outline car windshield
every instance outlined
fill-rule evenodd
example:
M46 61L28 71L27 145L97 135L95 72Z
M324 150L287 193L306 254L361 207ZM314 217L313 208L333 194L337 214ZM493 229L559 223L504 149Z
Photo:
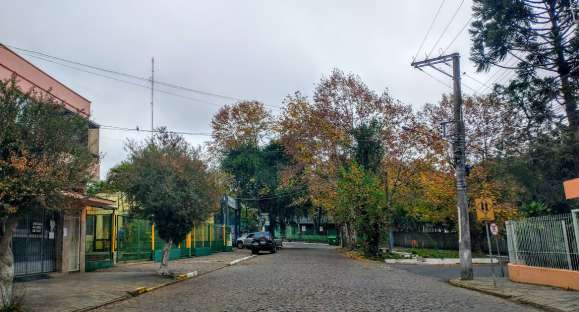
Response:
M270 233L268 232L257 232L254 237L258 239L264 237L268 239L272 238L271 237Z

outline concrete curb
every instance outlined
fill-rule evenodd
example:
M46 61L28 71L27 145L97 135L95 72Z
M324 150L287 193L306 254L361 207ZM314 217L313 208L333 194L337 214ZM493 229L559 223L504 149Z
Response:
M457 258L446 258L442 259L434 258L416 258L414 259L386 259L384 260L386 264L415 264L438 265L451 265L460 264L460 260ZM472 261L473 264L491 264L490 259L486 258L473 258ZM497 263L496 260L493 259L493 263Z
M89 311L118 302L133 298L152 291L171 285L185 281L191 279L195 277L200 276L214 272L227 267L232 266L239 263L250 259L256 256L254 255L234 260L220 267L202 273L198 273L198 271L196 271L180 274L174 277L174 279L168 282L160 284L150 287L140 287L133 290L127 291L127 295L120 296L111 300L93 306L72 310L72 312L82 312Z
M228 265L231 266L241 262L244 261L248 260L256 256L254 255L250 255L252 256L249 256L242 258L231 261Z
M462 282L457 279L452 279L447 282L454 286L463 288L498 297L512 301L517 303L529 305L537 308L552 312L568 312L563 310L550 306L538 303L527 299L523 297L519 297L515 296L499 291L500 290L494 291L489 289L485 289L472 286Z

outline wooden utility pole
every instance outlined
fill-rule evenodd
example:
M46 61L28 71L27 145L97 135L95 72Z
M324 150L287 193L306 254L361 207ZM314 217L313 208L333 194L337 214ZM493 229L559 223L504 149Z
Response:
M453 111L455 130L453 142L454 162L457 196L457 206L459 221L459 249L461 268L461 279L465 280L469 280L473 279L472 259L468 203L466 193L466 167L465 144L465 129L462 108L463 105L461 87L460 56L457 52L449 55L445 55L438 57L415 62L412 62L412 66L419 69L428 66L440 72L453 79ZM444 65L452 67L452 75L441 69L436 65Z

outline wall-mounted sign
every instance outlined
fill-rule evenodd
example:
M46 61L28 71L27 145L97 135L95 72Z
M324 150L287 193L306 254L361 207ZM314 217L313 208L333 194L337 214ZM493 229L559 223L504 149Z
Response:
M30 231L31 231L32 234L41 234L42 232L43 227L43 223L41 222L32 222Z
M488 226L490 227L490 232L491 230L492 235L497 236L499 232L498 226L494 223L492 223Z
M50 220L50 222L49 227L50 225L49 234L49 239L54 239L55 233L56 221L54 220Z
M568 180L563 182L564 186L564 190L566 199L568 199L579 198L579 178L575 178L577 179Z

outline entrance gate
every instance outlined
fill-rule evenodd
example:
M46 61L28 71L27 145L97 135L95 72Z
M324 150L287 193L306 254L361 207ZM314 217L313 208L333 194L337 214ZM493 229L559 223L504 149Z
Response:
M21 276L34 275L56 271L56 238L58 213L44 209L40 209L21 218L14 233L12 244L14 257L14 266L15 276Z

